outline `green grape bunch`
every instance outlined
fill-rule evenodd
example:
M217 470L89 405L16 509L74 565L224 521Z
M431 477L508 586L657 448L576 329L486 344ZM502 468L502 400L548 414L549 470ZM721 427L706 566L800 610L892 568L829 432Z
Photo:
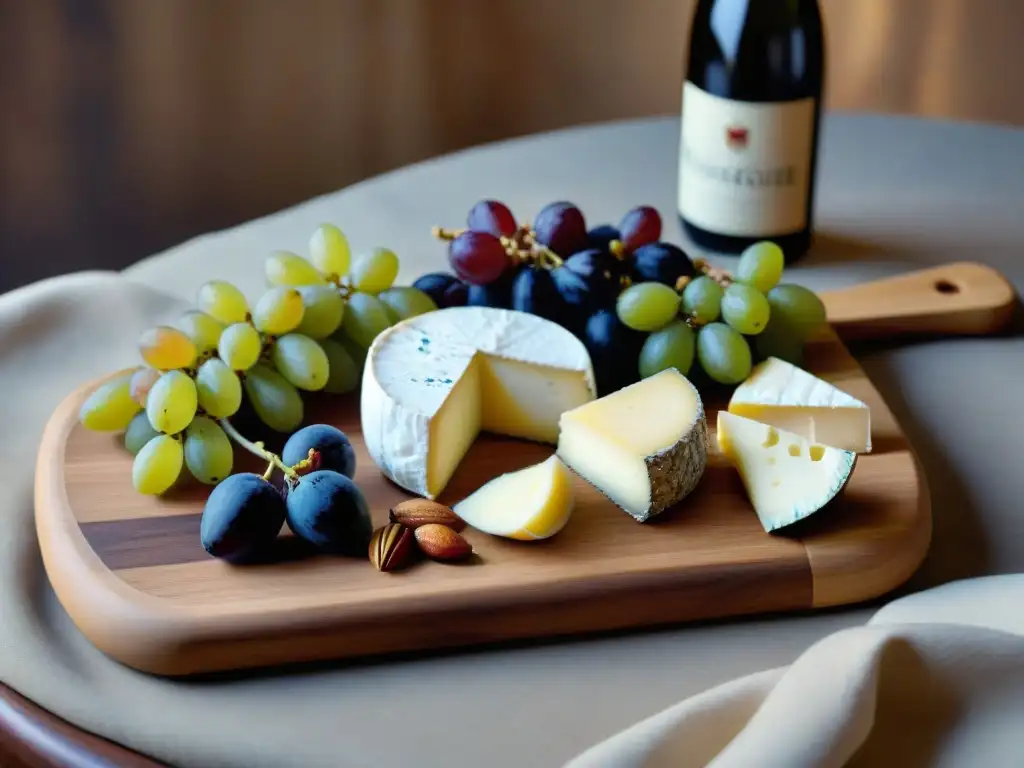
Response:
M400 266L396 254L381 247L353 260L346 237L337 227L326 223L316 229L309 242L309 260L288 251L272 252L263 265L268 288L252 306L239 288L225 280L209 280L198 289L195 307L182 314L175 324L148 329L138 340L143 365L112 377L89 396L80 410L80 423L91 430L124 432L124 445L133 456L133 486L142 494L161 495L187 474L204 484L215 485L233 473L233 442L250 445L229 423L246 399L261 422L277 432L291 433L303 423L304 414L303 392L350 393L357 388L368 349L377 335L403 319L438 309L431 297L415 288L393 286Z
M639 358L639 376L648 377L668 368L675 368L687 376L696 364L713 382L734 386L748 377L756 360L774 356L793 363L800 363L805 345L827 323L824 305L812 291L799 285L783 283L784 253L775 243L765 241L750 245L739 257L734 274L710 268L703 260L694 261L694 275L681 277L674 287L655 281L635 282L618 296L615 310L619 321L629 329L646 334Z

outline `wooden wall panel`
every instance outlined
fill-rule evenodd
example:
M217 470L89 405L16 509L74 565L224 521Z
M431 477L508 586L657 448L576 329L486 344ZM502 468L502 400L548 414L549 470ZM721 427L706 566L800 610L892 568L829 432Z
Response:
M0 11L0 290L60 271L122 265L202 231L251 218L400 165L472 144L586 122L674 112L679 104L679 79L693 0L154 0L5 0ZM1024 24L1024 4L1014 0L822 0L829 38L828 106L1024 124L1024 98L1015 84L1024 60L1017 41Z

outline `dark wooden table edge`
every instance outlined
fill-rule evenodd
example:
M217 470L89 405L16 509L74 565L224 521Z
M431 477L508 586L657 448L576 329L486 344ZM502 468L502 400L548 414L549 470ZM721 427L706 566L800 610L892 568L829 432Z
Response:
M166 764L157 762L152 759L106 739L83 730L33 703L0 682L0 765L4 768L171 768Z

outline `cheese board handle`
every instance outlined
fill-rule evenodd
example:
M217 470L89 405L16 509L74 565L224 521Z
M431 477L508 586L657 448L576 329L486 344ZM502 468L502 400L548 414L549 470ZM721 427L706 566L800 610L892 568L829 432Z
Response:
M1009 325L1016 303L1016 293L1011 283L995 269L977 262L957 262L872 281L819 294L825 305L829 322L843 339L874 339L907 334L952 335L982 335L999 333Z

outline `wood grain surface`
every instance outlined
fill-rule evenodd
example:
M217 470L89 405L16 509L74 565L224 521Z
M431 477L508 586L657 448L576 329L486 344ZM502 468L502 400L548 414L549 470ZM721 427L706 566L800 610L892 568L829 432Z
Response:
M208 488L190 480L160 498L138 495L131 484L131 458L118 436L86 430L77 423L78 407L96 383L81 386L54 412L40 447L36 484L36 520L44 563L57 595L77 625L99 648L127 665L158 674L177 675L332 658L384 654L837 605L869 599L895 588L914 572L928 548L931 526L929 498L917 462L894 416L833 330L808 345L805 367L871 406L873 453L862 456L842 496L811 518L772 536L763 532L734 470L718 452L713 427L727 393L705 397L711 436L708 468L695 493L650 523L639 525L579 477L575 479L576 511L566 528L550 541L518 542L467 531L476 554L470 563L455 565L424 561L402 572L380 574L363 558L312 556L285 529L271 563L234 567L208 556L198 541L199 523ZM898 331L995 332L1007 320L1016 297L1000 274L977 264L955 264L823 294L831 320L848 332L893 334ZM409 495L383 477L367 455L360 434L357 394L341 397L309 396L306 421L333 423L349 434L359 459L356 479L370 503L375 525L386 523L389 508ZM542 461L552 447L484 434L478 438L440 499L453 504L496 475ZM238 450L235 470L263 470L257 459Z

